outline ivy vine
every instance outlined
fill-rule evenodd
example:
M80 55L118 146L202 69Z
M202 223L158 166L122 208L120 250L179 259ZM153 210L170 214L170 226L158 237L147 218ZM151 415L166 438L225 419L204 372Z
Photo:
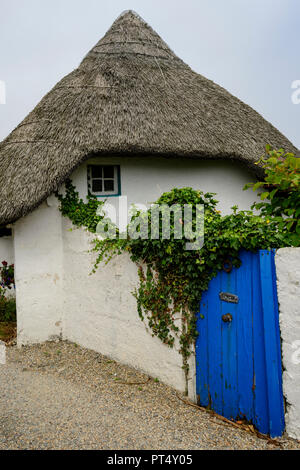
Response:
M96 237L93 241L93 250L96 254L94 272L102 261L106 263L115 255L125 252L129 253L131 260L138 265L139 285L133 294L137 301L137 309L141 320L146 321L153 335L158 337L162 342L172 348L179 344L179 351L182 357L186 383L185 393L188 393L189 360L197 334L196 327L196 316L202 294L208 287L210 281L229 259L234 267L240 267L239 252L243 249L252 251L298 245L299 239L295 231L291 233L291 225L284 223L285 217L278 210L274 216L267 206L260 214L251 210L239 211L235 205L229 215L222 215L217 209L217 201L214 193L206 193L190 188L173 189L161 195L155 204L171 206L176 204L183 208L187 204L192 205L194 213L198 204L204 205L204 245L200 250L185 250L186 238L178 239L174 236L174 215L170 217L171 226L170 238L165 240L162 236L161 225L158 239L133 238L128 235L124 238L117 237L100 239ZM58 195L61 213L70 219L74 225L83 227L96 234L98 222L103 222L104 216L99 209L104 204L89 194L86 202L80 199L71 181L67 181L65 195ZM133 217L141 216L146 219L150 230L151 222L151 209L142 214L138 213ZM279 153L268 158L282 158L283 154ZM266 161L266 175L268 175L268 165ZM296 177L294 172L292 179L295 183ZM293 227L298 230L296 222ZM293 194L292 198L300 198Z

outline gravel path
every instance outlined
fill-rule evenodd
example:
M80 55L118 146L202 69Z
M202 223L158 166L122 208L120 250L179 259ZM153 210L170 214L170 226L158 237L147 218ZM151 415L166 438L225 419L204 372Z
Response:
M8 348L8 361L6 365L0 365L0 449L149 449L153 450L194 449L278 449L278 447L245 431L222 422L208 413L189 406L179 400L174 390L131 368L119 364L99 354L66 342L60 342L20 348ZM281 447L288 449L300 449L300 442L289 439L280 439ZM140 382L130 386L121 382Z

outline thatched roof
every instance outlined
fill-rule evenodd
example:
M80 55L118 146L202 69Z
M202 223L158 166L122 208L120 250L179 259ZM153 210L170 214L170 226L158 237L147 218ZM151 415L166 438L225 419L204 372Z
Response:
M87 55L78 68L65 77L50 91L24 120L0 145L0 224L12 222L31 211L59 187L78 165L90 156L97 154L138 155L145 157L154 155L237 160L252 168L254 163L262 154L267 143L291 151L296 150L286 138L256 112L216 84L193 71L171 51L164 41L135 13L128 11L120 16L105 35Z

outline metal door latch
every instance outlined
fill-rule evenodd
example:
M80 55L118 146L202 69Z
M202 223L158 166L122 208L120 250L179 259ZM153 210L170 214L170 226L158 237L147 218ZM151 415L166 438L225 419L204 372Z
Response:
M232 315L229 313L222 315L222 320L225 322L232 322Z

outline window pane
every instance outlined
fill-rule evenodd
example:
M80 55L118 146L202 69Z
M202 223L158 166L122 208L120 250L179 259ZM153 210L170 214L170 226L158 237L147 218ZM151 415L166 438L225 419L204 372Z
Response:
M114 167L112 166L105 166L103 167L104 171L104 178L114 178Z
M93 180L92 183L92 192L102 192L102 180Z
M102 178L102 168L104 167L96 165L91 167L92 173L92 178Z
M114 191L114 180L105 180L104 183L104 191Z

